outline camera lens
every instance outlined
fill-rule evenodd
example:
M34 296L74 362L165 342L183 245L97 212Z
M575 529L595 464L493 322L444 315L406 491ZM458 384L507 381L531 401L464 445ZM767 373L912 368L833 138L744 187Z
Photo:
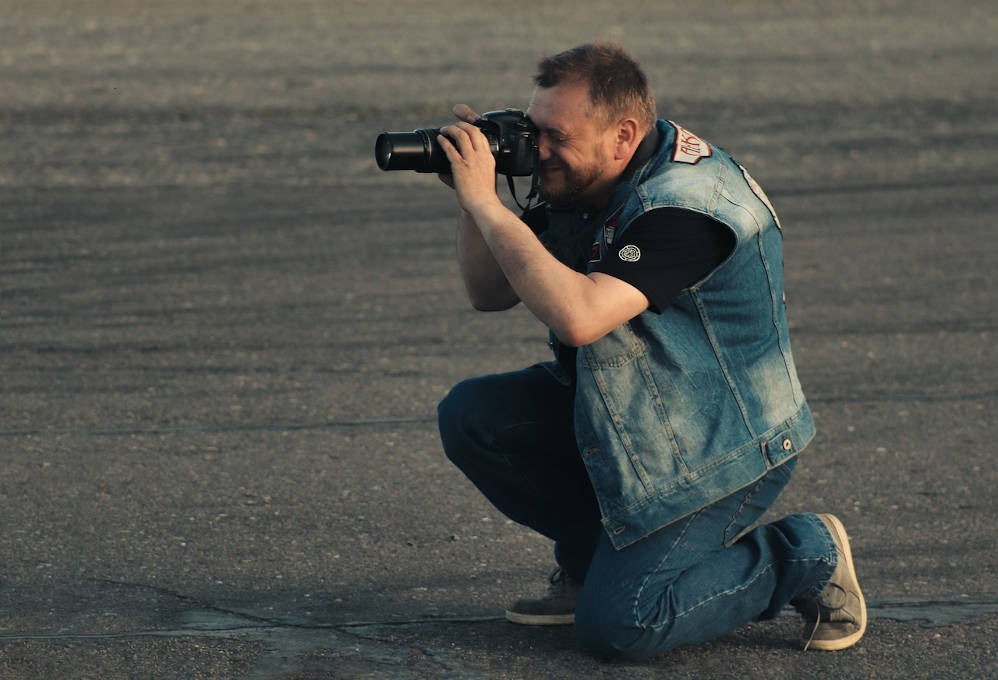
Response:
M425 129L412 132L386 132L379 135L376 141L375 155L379 167L383 170L414 170L418 172L448 172L450 168L446 156L436 140L438 129Z
M379 167L383 170L415 170L424 162L425 150L424 136L418 132L406 133L384 133L378 136L376 143L376 157Z

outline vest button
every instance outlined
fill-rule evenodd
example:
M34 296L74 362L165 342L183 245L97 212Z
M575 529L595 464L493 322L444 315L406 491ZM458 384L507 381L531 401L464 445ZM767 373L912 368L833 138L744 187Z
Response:
M791 440L788 438L789 439L785 439L782 446L785 451L789 451L793 448L793 444Z

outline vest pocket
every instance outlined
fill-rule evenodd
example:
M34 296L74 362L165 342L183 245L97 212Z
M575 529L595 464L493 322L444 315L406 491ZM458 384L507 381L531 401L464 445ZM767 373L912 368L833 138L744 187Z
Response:
M582 367L593 368L620 368L637 358L644 356L647 350L647 345L633 330L629 322L623 324L593 343L580 347Z
M621 326L612 342L603 343L609 336L583 348L576 397L576 426L584 425L578 432L580 450L597 490L619 495L623 506L629 506L675 483L689 472L682 458L645 353L646 345L631 332L621 333Z

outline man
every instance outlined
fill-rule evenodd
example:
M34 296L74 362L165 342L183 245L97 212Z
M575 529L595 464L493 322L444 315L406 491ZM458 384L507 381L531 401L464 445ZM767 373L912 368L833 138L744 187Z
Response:
M748 621L775 617L788 602L808 621L809 647L834 651L856 644L866 628L866 613L843 525L831 515L798 514L749 530L787 483L799 453L814 435L813 422L798 381L790 349L783 299L781 228L767 198L749 174L721 150L674 123L655 119L655 105L640 67L616 44L583 45L541 61L528 114L538 129L541 205L518 218L497 197L494 159L469 107L454 108L461 122L443 129L439 138L453 172L441 178L455 189L461 212L457 236L458 262L471 301L478 310L504 310L521 302L550 329L557 361L459 383L439 406L439 425L447 455L503 513L553 539L558 569L544 598L519 600L506 611L510 621L528 624L574 623L581 646L602 657L642 658L726 633Z

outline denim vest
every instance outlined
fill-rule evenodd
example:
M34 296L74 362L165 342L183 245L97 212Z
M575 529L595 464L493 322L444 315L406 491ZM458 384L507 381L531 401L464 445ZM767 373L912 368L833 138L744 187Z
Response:
M682 517L715 502L758 479L800 452L814 436L814 425L798 379L790 348L783 290L782 231L769 201L750 175L727 154L671 122L657 121L661 143L650 159L617 188L607 209L594 217L577 210L548 210L548 227L540 237L556 257L575 270L588 273L598 246L600 257L640 258L633 245L615 250L613 243L639 215L660 207L678 207L702 213L729 227L736 239L732 255L659 314L648 310L591 344L579 348L576 357L575 429L578 447L599 501L605 530L616 548L622 548Z

